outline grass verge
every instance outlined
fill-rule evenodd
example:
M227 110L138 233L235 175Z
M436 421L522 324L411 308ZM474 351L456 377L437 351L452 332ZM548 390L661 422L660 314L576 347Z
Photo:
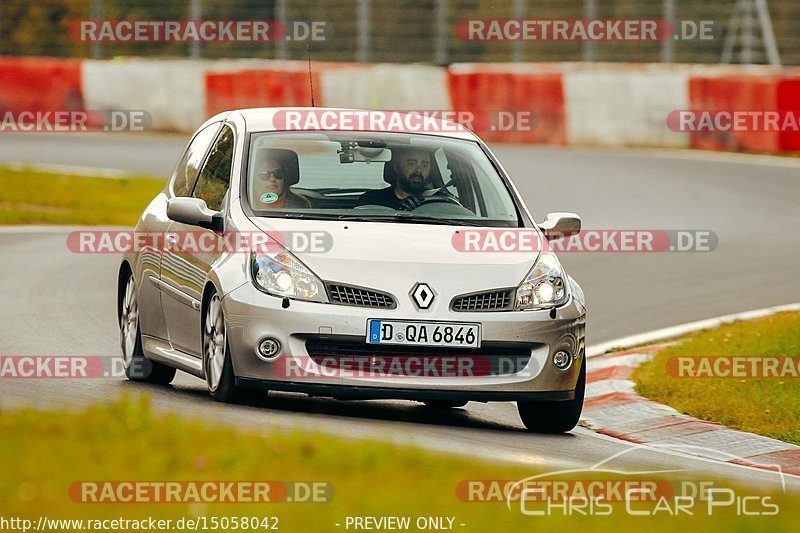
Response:
M77 175L62 172L38 170L32 167L0 166L0 225L42 224L87 225L112 225L133 226L147 204L164 186L165 180L133 175L120 178L106 178Z
M790 377L778 378L697 377L693 378L673 377L667 370L668 361L677 356L800 356L800 313L781 313L757 320L728 324L714 329L697 332L680 339L678 343L659 351L653 359L637 368L633 375L637 392L648 398L669 405L682 412L700 419L722 423L727 426L771 437L800 445L800 379Z
M705 504L699 502L692 515L673 516L663 510L654 517L629 516L621 503L608 516L584 516L557 508L548 516L526 516L515 503L510 510L502 503L463 502L455 493L461 480L518 480L537 473L528 468L435 454L408 447L334 438L319 434L270 432L257 434L234 430L221 424L209 425L174 415L157 414L150 409L146 395L135 398L124 397L115 403L88 408L80 413L27 410L3 412L0 416L0 498L3 517L24 517L36 524L38 517L93 520L155 518L177 520L183 517L277 517L282 531L346 531L346 516L410 516L413 522L420 516L453 517L455 531L562 531L576 527L593 531L617 531L621 527L647 526L648 531L672 531L677 527L696 527L712 523L717 530L752 530L789 531L797 525L798 513L789 494L770 495L781 511L775 516L738 516L735 505L715 510L713 517L706 514ZM326 481L333 485L333 499L327 503L210 504L186 503L79 503L69 497L69 487L76 482L92 480L285 480Z

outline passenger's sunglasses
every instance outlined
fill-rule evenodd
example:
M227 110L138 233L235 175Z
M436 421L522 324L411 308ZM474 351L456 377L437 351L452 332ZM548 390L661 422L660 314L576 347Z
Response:
M268 180L271 175L275 177L276 180L284 180L285 176L285 169L280 168L273 170L266 170L259 172L259 177L263 180Z

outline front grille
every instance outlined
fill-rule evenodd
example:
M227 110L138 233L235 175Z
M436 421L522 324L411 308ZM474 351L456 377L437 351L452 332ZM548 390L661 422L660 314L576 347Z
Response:
M394 297L390 294L368 289L340 284L327 284L328 292L332 303L342 305L376 308L391 309L396 308L396 303Z
M502 289L459 296L453 299L452 306L453 311L463 312L476 311L490 311L511 310L514 289Z
M399 376L440 377L472 377L516 374L524 369L530 359L533 346L521 344L486 344L477 349L466 348L377 345L359 341L314 338L306 340L306 350L315 364L331 369Z

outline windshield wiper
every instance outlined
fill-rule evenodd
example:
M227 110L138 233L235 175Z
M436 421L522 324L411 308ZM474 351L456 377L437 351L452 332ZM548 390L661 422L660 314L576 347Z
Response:
M391 215L375 216L346 216L345 219L349 220L371 222L385 222L389 221L396 222L424 224L447 225L455 225L476 226L481 225L470 221L437 217L424 216L396 213Z
M321 214L315 213L309 213L309 214L293 212L282 213L258 214L257 217L270 218L289 218L294 219L317 220L343 220L342 215Z
M366 216L339 214L307 213L288 212L280 214L276 213L267 214L260 214L255 216L270 218L288 218L293 219L316 220L358 221L365 222L394 222L418 224L476 226L485 226L481 221L476 221L416 215L400 212L387 215L370 215Z

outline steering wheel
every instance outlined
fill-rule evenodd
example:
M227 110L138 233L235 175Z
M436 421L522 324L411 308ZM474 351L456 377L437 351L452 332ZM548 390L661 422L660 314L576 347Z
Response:
M463 207L461 203L455 198L449 195L442 195L438 193L430 196L424 197L422 202L420 206L428 204L442 203L446 203L453 204Z

